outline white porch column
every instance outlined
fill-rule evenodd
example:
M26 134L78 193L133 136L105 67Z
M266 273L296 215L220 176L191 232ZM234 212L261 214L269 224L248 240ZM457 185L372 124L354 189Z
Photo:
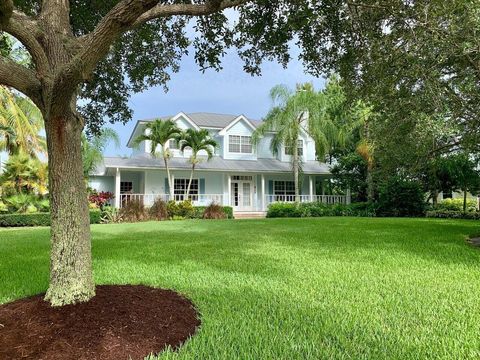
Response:
M232 202L231 201L231 176L232 175L228 174L227 182L228 186L227 185L228 191L227 197L228 201L227 206L231 206Z
M346 204L350 204L351 202L351 192L350 187L347 188L346 197Z
M261 210L264 211L265 211L265 196L265 178L263 174L261 176Z
M116 208L120 208L120 185L121 179L120 172L119 168L116 168L115 185L115 206Z
M169 189L169 194L172 193L173 195L173 200L175 200L176 200L175 197L174 188L175 190L174 185L174 178L175 178L173 173L171 173L171 183L172 189ZM169 200L172 200L172 199L169 198Z
M309 176L309 188L310 202L313 202L313 177L311 176Z

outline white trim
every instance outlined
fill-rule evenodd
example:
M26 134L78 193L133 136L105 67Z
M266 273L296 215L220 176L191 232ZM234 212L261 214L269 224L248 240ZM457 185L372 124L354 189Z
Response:
M115 206L116 208L120 208L120 193L121 175L120 170L117 166L116 170L115 179Z
M225 135L230 128L231 128L237 123L242 120L254 131L256 128L244 115L240 115L234 119L225 127L217 134L221 135Z
M293 172L290 170L283 171L273 170L249 170L239 169L235 170L231 169L208 169L196 168L195 171L218 172L234 172L251 173L255 174L256 173L283 174L290 174ZM148 167L128 166L121 166L118 168L123 169L148 170L161 170L165 171L165 168L146 166ZM303 174L320 175L330 175L330 172L307 172L303 171ZM185 170L190 172L191 168L179 168L171 167L170 170L185 171ZM119 166L105 166L106 169L114 169ZM94 176L110 176L108 175L91 175Z
M196 131L200 130L200 127L190 118L183 112L179 112L179 113L171 118L171 120L175 122L181 117L183 117Z

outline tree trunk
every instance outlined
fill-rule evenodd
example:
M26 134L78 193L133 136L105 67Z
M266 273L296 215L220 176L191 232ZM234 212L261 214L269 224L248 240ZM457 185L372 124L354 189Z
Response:
M368 202L373 202L374 200L374 186L373 181L372 170L369 165L367 168L367 180L366 178L367 184L367 198Z
M88 301L95 295L95 290L92 269L90 226L87 193L83 175L81 144L82 121L71 111L62 116L46 118L45 125L48 148L49 186L51 213L51 256L50 285L44 298L54 306L58 306Z
M186 197L187 200L189 197L191 186L192 181L195 168L195 163L192 163L192 168L189 181L187 188Z
M436 188L433 192L432 196L432 200L433 206L436 206L438 203L438 198L439 192Z
M463 191L463 212L466 213L467 197L467 191L465 188Z
M174 197L174 190L173 185L171 179L170 170L168 164L168 158L166 154L166 144L164 144L163 147L163 157L166 170L169 187L169 193L170 199L168 200L175 200Z
M294 147L293 145L293 165L294 177L295 197L295 202L298 203L300 202L299 189L299 165L298 146L296 142Z

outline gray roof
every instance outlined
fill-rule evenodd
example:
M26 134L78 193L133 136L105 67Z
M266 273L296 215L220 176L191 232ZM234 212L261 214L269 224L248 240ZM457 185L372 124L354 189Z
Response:
M210 161L202 161L195 168L199 170L240 172L281 173L290 173L292 170L290 162L283 162L276 159L238 160L225 159L215 155ZM116 157L105 157L103 166L97 169L96 175L105 175L108 168L145 169L164 169L163 160L153 157L149 154L143 154L137 156L128 158ZM315 161L307 161L302 164L302 171L306 174L329 174L329 165ZM170 159L169 164L172 169L190 169L191 165L186 158L178 158L174 157Z
M193 121L196 125L200 127L215 128L222 129L229 125L233 120L241 115L223 114L203 112L195 112L193 113L185 113L186 116ZM136 133L139 124L153 121L157 119L167 120L177 115L178 114L171 116L163 116L147 119L138 120L127 144L130 146L133 135ZM247 120L251 122L253 126L257 126L262 122L258 120L251 119L243 115Z

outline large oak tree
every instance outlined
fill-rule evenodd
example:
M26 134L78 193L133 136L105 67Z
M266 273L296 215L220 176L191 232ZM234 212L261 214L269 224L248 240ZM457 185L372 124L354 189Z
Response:
M235 47L245 64L244 71L259 75L262 59L274 59L285 65L289 59L289 45L295 40L302 48L301 57L310 71L315 72L318 67L317 47L325 28L324 20L332 8L339 6L334 2L286 0L271 1L267 0L112 0L98 1L76 0L0 0L0 29L19 40L31 56L31 66L20 64L3 51L0 60L0 84L14 88L28 96L40 109L44 119L48 146L49 178L52 223L51 230L51 268L50 285L45 298L55 306L89 300L94 294L87 197L83 177L81 153L81 134L85 128L92 133L98 131L106 119L113 121L128 121L132 115L126 103L130 93L141 91L151 85L166 85L172 72L178 71L180 57L193 48L195 58L201 69L210 67L220 69L221 58L229 47ZM222 11L228 8L236 8L239 16L235 23L231 23Z

